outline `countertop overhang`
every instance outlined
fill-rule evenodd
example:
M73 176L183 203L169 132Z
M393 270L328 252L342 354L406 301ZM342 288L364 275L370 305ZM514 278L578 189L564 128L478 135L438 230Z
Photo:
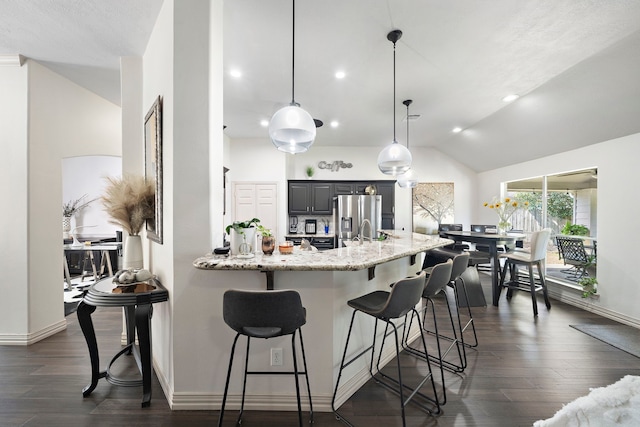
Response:
M361 245L357 244L347 247L323 251L301 251L297 246L293 254L281 254L276 252L272 255L255 254L254 258L244 259L235 255L225 256L210 254L197 258L193 263L196 268L208 270L248 270L271 271L354 271L367 269L386 262L420 253L434 248L454 244L453 240L445 239L435 235L427 235L407 232L393 231L390 237L383 241L366 241Z

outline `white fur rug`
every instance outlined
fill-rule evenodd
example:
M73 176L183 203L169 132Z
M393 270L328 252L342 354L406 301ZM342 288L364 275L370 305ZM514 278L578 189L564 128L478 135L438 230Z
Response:
M586 396L581 397L566 405L551 418L534 422L534 427L596 427L619 426L640 426L640 377L628 375L610 386L591 389L590 393Z

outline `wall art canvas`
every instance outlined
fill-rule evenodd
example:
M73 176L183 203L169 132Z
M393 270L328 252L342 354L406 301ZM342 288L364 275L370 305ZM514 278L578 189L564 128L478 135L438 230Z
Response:
M163 243L163 187L162 174L163 170L162 159L162 106L161 97L158 96L145 117L144 128L145 152L145 178L155 183L155 215L153 219L147 220L146 225L146 231L147 237L151 240L161 244Z
M416 187L412 190L413 216L413 231L417 233L428 234L436 234L438 230L438 225L444 223L454 223L454 183L449 183L418 183Z

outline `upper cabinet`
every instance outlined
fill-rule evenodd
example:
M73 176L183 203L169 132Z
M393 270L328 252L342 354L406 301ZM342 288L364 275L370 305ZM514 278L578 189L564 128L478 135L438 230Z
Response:
M311 196L310 191L310 183L305 183L289 182L288 189L288 199L289 215L302 215L309 214L309 208Z
M331 215L333 210L333 184L324 182L326 183L311 183L311 213L317 215Z
M331 215L333 207L332 201L333 197L333 184L325 182L290 182L288 186L289 215Z
M339 195L353 195L367 194L366 190L368 186L375 186L378 194L382 195L382 218L384 228L392 229L394 224L395 181L364 181L360 182L348 181L289 181L288 188L288 215L331 215L333 211L333 197Z

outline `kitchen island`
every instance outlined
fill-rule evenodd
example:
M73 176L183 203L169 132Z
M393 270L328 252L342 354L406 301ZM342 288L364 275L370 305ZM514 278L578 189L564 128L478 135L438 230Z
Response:
M256 276L265 272L272 275L271 288L276 289L293 289L298 291L307 310L307 324L302 328L306 349L314 410L331 411L331 400L352 311L347 304L348 300L376 290L389 290L389 284L419 271L422 264L422 254L430 249L451 244L451 240L421 234L393 231L387 240L367 242L321 252L302 251L298 248L290 255L275 253L270 256L258 254L248 259L236 256L222 257L208 254L193 261L194 267L225 275L228 288L253 289L265 289L264 280L256 280ZM296 410L295 388L292 381L276 376L247 383L246 409ZM285 337L274 339L252 341L251 369L290 370L292 365L290 340ZM344 370L336 401L338 405L345 401L369 379L368 362L364 357ZM370 343L373 331L373 319L362 316L357 319L354 327L358 331L350 344L349 354L355 354ZM271 367L269 358L270 348L282 348L284 353L284 367ZM230 396L236 397L241 394L240 368L231 382ZM393 345L387 345L383 357L382 366L394 357ZM218 344L227 351L231 347L232 334L229 328L229 341ZM410 333L416 337L419 331L415 326ZM216 385L216 392L223 389L224 383ZM222 305L220 300L216 309L221 311ZM237 366L242 366L243 361L239 360Z

